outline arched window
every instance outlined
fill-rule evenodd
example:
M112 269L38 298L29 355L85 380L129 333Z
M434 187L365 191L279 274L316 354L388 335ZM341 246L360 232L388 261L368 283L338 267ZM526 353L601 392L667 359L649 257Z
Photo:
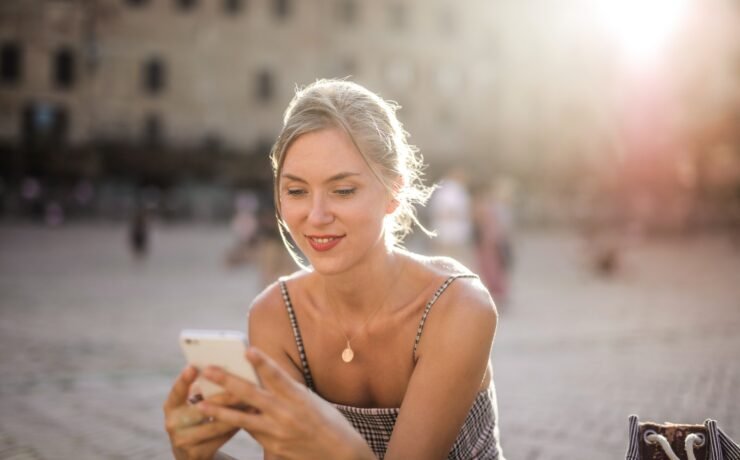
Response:
M144 63L143 70L143 86L146 91L151 94L156 94L160 93L165 89L166 83L166 68L164 63L159 57L153 57Z
M143 6L148 3L149 3L149 0L125 0L125 1L129 6L134 7L139 7Z
M352 25L357 22L358 14L358 5L357 0L338 0L337 9L337 14L340 22L346 25Z
M223 0L223 9L229 14L233 15L241 11L244 7L244 0Z
M22 71L23 57L22 50L18 44L13 42L2 43L0 50L0 81L5 84L14 84L19 82L22 77Z
M273 9L276 17L280 19L286 19L290 15L291 11L291 4L290 0L273 0Z
M274 83L272 74L266 70L262 70L257 76L257 100L260 102L265 103L269 102L272 98L274 94Z
M76 61L74 53L70 48L65 47L56 51L53 56L52 73L53 71L52 79L55 86L60 89L69 89L73 87L76 79Z
M198 1L196 0L176 0L176 3L180 10L186 11L192 9L197 5Z

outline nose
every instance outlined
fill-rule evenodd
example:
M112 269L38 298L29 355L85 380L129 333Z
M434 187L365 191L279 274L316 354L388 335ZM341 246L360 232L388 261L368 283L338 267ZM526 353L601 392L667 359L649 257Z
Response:
M311 225L318 226L326 225L332 223L334 219L334 215L329 208L326 198L320 194L316 194L312 200L311 207L308 217L308 221Z

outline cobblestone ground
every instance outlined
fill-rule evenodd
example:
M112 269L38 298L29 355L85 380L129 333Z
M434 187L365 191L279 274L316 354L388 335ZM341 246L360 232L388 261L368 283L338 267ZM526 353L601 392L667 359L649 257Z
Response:
M737 441L740 437L740 253L719 235L643 242L626 249L623 268L613 279L598 279L585 269L578 240L567 233L528 233L519 237L513 302L502 313L493 356L504 450L510 460L623 459L628 415L635 412L645 419L702 423L709 416ZM143 264L134 263L126 250L124 229L111 226L71 226L53 230L6 223L0 229L0 459L129 459L170 458L160 407L171 382L183 364L175 338L182 327L244 328L246 307L258 288L256 272L250 268L227 270L221 262L230 242L227 229L202 227L155 227L152 256ZM261 458L260 448L242 433L224 449L239 458Z

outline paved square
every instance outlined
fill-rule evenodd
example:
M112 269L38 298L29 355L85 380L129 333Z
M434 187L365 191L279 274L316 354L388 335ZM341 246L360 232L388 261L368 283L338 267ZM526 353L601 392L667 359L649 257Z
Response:
M598 279L585 268L578 239L567 232L527 232L518 239L513 303L502 312L493 356L504 451L510 460L605 459L624 458L628 414L635 413L646 419L700 423L707 417L715 418L732 438L740 440L740 252L722 234L640 241L625 251L623 269L612 279ZM247 305L258 289L256 268L228 270L221 261L231 242L227 228L200 226L155 226L151 258L137 265L127 252L125 229L109 224L72 225L52 230L22 224L2 224L0 231L0 459L146 459L170 458L160 407L172 380L184 363L177 345L178 330L187 327L244 329ZM224 451L244 459L261 458L261 449L242 433Z

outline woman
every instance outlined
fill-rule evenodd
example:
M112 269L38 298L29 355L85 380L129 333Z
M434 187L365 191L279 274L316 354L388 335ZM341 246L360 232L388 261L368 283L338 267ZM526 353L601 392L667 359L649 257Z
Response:
M263 386L257 387L213 367L204 371L205 377L225 387L228 393L189 407L186 398L197 371L187 367L177 380L165 406L168 431L176 458L212 458L218 448L240 428L249 432L264 448L265 458L500 459L490 353L498 316L489 294L475 276L453 259L420 257L397 247L416 221L414 205L425 202L432 190L421 185L419 174L421 162L396 117L396 108L361 86L345 81L321 80L297 92L285 113L284 126L272 152L278 220L311 265L268 287L252 304L248 324L251 346L245 357L254 364ZM195 410L209 421L193 426L181 427Z
M478 261L478 270L484 284L495 300L499 309L505 308L509 301L510 285L510 273L512 266L512 257L513 253L511 240L512 228L512 218L509 206L511 185L502 181L495 187L490 184L482 186L475 193L474 202L475 230Z

